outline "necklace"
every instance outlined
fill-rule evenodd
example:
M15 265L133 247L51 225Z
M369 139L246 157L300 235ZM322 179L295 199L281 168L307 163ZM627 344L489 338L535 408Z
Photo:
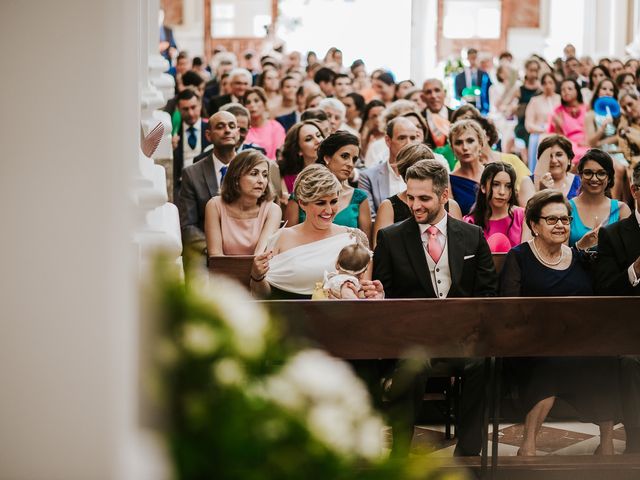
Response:
M564 257L564 251L561 249L560 255L557 261L553 262L548 262L550 261L545 260L541 253L539 251L536 245L535 239L533 239L532 243L534 252L540 261L544 264L548 266L556 266L560 264Z

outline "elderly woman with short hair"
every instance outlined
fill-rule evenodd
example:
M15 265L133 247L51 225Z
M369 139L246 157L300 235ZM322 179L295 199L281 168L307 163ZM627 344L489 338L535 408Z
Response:
M337 257L340 251L344 246L358 242L368 246L367 236L359 229L336 225L333 220L338 212L338 201L342 187L337 178L325 167L318 164L307 166L298 176L294 186L294 192L299 206L306 214L303 222L293 227L279 230L270 243L266 253L255 257L251 272L251 288L254 295L261 297L299 299L310 298L317 283L323 281L324 272L334 270ZM382 298L383 290L380 282L370 282L370 273L367 272L361 284L367 298Z
M583 418L588 418L600 426L600 444L597 453L613 455L613 421L615 414L614 394L616 386L614 381L616 364L615 359L562 357L564 358L523 358L510 361L507 370L513 372L527 413L524 426L524 438L517 454L527 456L536 456L536 437L557 396L565 399L575 406ZM534 238L512 248L507 255L501 277L500 295L510 297L587 296L593 295L592 280L582 256L575 250L566 245L569 235L571 220L571 207L561 191L554 190L543 190L532 197L526 205L525 220Z

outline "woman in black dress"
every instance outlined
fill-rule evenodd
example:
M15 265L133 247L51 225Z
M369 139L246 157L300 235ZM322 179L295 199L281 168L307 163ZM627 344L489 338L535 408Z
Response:
M374 248L378 231L383 228L406 219L412 217L412 213L407 203L407 199L406 190L390 197L382 202L378 209L372 237ZM397 161L398 172L403 179L407 170L419 160L431 159L435 159L433 152L427 145L420 143L407 145L398 152ZM445 210L452 216L460 220L462 219L462 213L459 206L451 197L445 206Z
M597 451L601 454L613 454L613 421L615 414L615 399L612 393L616 387L615 376L616 364L614 359L598 358L557 357L553 358L530 358L514 359L510 365L516 373L522 398L527 412L524 428L524 436L518 455L536 455L536 436L557 396L561 397L573 405L584 419L598 424L600 428L600 445ZM571 207L560 191L544 190L535 194L527 204L525 218L534 238L515 247L508 253L502 273L500 292L502 296L586 296L593 295L591 278L578 252L564 245L569 236L571 217ZM552 317L538 321L554 321Z

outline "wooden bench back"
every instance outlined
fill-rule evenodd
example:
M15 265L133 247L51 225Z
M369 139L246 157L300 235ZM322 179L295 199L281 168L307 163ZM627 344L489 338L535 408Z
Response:
M490 298L422 299L394 299L371 301L346 300L304 301L263 301L266 307L271 309L295 331L313 340L337 357L352 359L396 358L410 347L423 346L431 357L585 356L640 355L640 323L637 316L640 311L640 297L580 297L508 298L494 297Z
M208 259L208 268L211 273L215 275L220 274L226 275L238 281L248 288L250 279L251 265L253 261L253 256L247 255L240 256L210 256ZM506 254L502 253L497 253L493 255L493 259L498 275L501 271L505 260Z

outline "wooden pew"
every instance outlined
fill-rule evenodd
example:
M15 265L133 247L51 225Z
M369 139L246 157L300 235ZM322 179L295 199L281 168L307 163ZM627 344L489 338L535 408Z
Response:
M609 356L640 354L640 297L549 297L544 298L490 298L389 300L367 301L261 301L264 305L282 319L290 330L304 335L335 356L347 359L370 359L399 358L411 347L422 346L430 357L483 357L489 359L488 404L491 411L494 425L491 478L498 474L497 440L500 404L492 399L500 398L499 375L492 368L502 363L495 358L519 356ZM511 478L514 470L549 472L567 470L580 470L580 479L587 479L595 471L618 472L610 478L633 478L619 475L640 473L640 456L604 458L597 456L579 456L550 461L548 457L506 458L500 478ZM487 478L488 456L486 427L482 460L464 459L449 466L456 469L461 465L480 469L483 478ZM489 419L488 411L485 415L486 426Z
M208 269L213 275L224 274L238 281L243 285L249 288L250 273L253 260L253 256L248 255L246 256L210 256L208 259ZM497 253L493 255L493 259L498 275L501 271L505 260L506 254L502 253Z

